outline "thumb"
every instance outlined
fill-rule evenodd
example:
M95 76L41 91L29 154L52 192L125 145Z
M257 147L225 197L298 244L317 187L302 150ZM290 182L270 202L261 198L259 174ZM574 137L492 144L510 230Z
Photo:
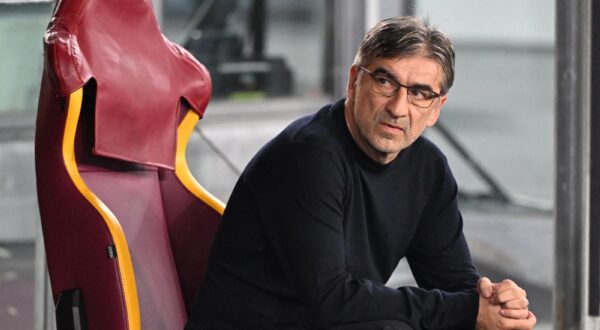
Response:
M485 298L491 298L493 293L492 284L492 283L489 278L485 277L481 277L478 281L477 285L477 289L480 294Z

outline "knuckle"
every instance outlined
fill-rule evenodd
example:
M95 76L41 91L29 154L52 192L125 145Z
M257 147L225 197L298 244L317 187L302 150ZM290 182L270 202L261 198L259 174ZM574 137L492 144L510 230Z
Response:
M502 283L510 286L516 286L516 285L513 281L509 279L506 279L502 281Z
M515 301L515 302L507 306L510 308L519 310L523 310L527 311L528 307L528 303L525 301Z

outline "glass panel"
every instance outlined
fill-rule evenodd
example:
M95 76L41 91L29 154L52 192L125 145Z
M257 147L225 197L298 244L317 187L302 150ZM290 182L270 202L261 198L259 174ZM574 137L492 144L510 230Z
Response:
M0 113L13 112L21 113L26 112L32 113L36 111L42 68L42 38L48 22L53 5L47 1L45 2L17 4L8 4L0 2L0 45L2 45L2 61L0 61Z
M456 45L456 79L441 119L460 139L469 150L476 150L478 159L510 193L527 200L535 200L549 207L553 199L553 92L554 64L553 46L554 38L554 5L541 0L524 2L516 0L497 2L483 2L464 0L449 3L423 0L418 2L418 13L430 16L432 22L447 32ZM466 185L472 180L465 180Z

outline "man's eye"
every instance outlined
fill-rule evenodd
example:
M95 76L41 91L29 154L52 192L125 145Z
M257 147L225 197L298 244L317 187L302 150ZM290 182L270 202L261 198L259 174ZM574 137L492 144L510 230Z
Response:
M410 88L409 87L408 92L413 98L418 99L424 99L424 100L433 98L434 94L430 91L418 88Z
M385 87L393 88L394 87L390 80L389 80L386 78L380 76L376 76L374 79L380 86Z

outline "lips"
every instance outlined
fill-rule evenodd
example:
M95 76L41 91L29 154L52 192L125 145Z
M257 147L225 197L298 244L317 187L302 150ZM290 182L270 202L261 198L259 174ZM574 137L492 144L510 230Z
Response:
M404 132L405 130L404 128L398 125L393 124L386 122L380 122L380 124L386 131L398 134L399 133Z

